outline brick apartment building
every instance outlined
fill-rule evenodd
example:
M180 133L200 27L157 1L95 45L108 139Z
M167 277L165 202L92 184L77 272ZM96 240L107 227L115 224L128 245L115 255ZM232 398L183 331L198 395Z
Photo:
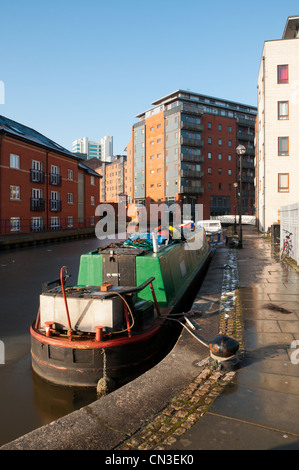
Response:
M100 176L72 153L62 147L33 129L4 117L0 115L0 235L7 235L19 232L30 232L92 227L95 225L95 209L99 202L99 184Z
M147 205L154 202L170 204L175 202L189 204L194 208L195 204L203 204L203 218L217 215L234 214L238 207L237 192L233 184L239 181L239 162L236 152L237 146L241 144L247 148L242 163L242 198L243 214L252 214L254 210L255 195L254 184L254 153L255 123L257 111L255 107L181 90L178 90L153 102L152 108L138 115L139 121L132 126L131 140L127 146L126 181L125 191L129 202L135 202Z

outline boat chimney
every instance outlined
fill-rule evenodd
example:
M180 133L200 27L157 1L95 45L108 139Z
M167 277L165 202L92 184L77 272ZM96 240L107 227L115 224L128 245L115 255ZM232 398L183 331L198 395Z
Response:
M158 252L158 247L159 249L158 244L157 235L154 231L152 234L153 248L153 252L156 253Z

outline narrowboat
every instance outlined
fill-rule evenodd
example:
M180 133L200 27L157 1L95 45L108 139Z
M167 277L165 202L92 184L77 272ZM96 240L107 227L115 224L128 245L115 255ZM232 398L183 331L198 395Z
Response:
M132 237L123 243L112 243L106 247L81 255L77 283L70 286L66 268L62 266L58 278L45 284L40 295L39 309L37 317L30 327L32 367L37 374L46 380L59 385L78 387L96 387L102 379L109 380L117 384L122 384L139 375L157 363L169 350L171 332L177 323L171 318L175 313L184 312L186 294L197 288L206 271L211 255L211 248L208 243L203 229L199 227L182 240L168 240L156 234L150 237Z
M223 244L224 242L223 232L221 222L218 220L204 220L197 222L197 226L202 226L205 230L208 243L212 246L216 246L220 244Z

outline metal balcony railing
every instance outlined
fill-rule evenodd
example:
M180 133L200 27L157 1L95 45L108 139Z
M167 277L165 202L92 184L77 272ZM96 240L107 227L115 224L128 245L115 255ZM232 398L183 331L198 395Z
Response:
M62 180L60 175L59 174L51 173L49 175L49 184L52 185L57 186L61 186L61 182Z
M43 184L45 181L45 174L43 171L34 169L30 169L30 182Z
M49 199L49 210L52 212L60 212L62 209L62 204L60 200Z
M43 198L31 198L30 201L30 210L32 211L36 211L40 212L45 211L45 199Z

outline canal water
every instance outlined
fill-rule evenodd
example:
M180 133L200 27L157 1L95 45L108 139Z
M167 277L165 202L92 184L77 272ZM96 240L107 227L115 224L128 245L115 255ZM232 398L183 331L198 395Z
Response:
M101 241L95 238L56 243L0 252L0 339L5 345L5 364L0 364L0 446L17 438L39 427L49 423L90 403L97 398L95 390L85 390L65 388L52 385L39 378L31 369L30 342L30 326L36 317L39 303L39 295L44 282L59 278L61 266L68 266L68 272L72 277L69 282L76 283L79 264L81 254L91 251L102 245L106 245L107 241Z

